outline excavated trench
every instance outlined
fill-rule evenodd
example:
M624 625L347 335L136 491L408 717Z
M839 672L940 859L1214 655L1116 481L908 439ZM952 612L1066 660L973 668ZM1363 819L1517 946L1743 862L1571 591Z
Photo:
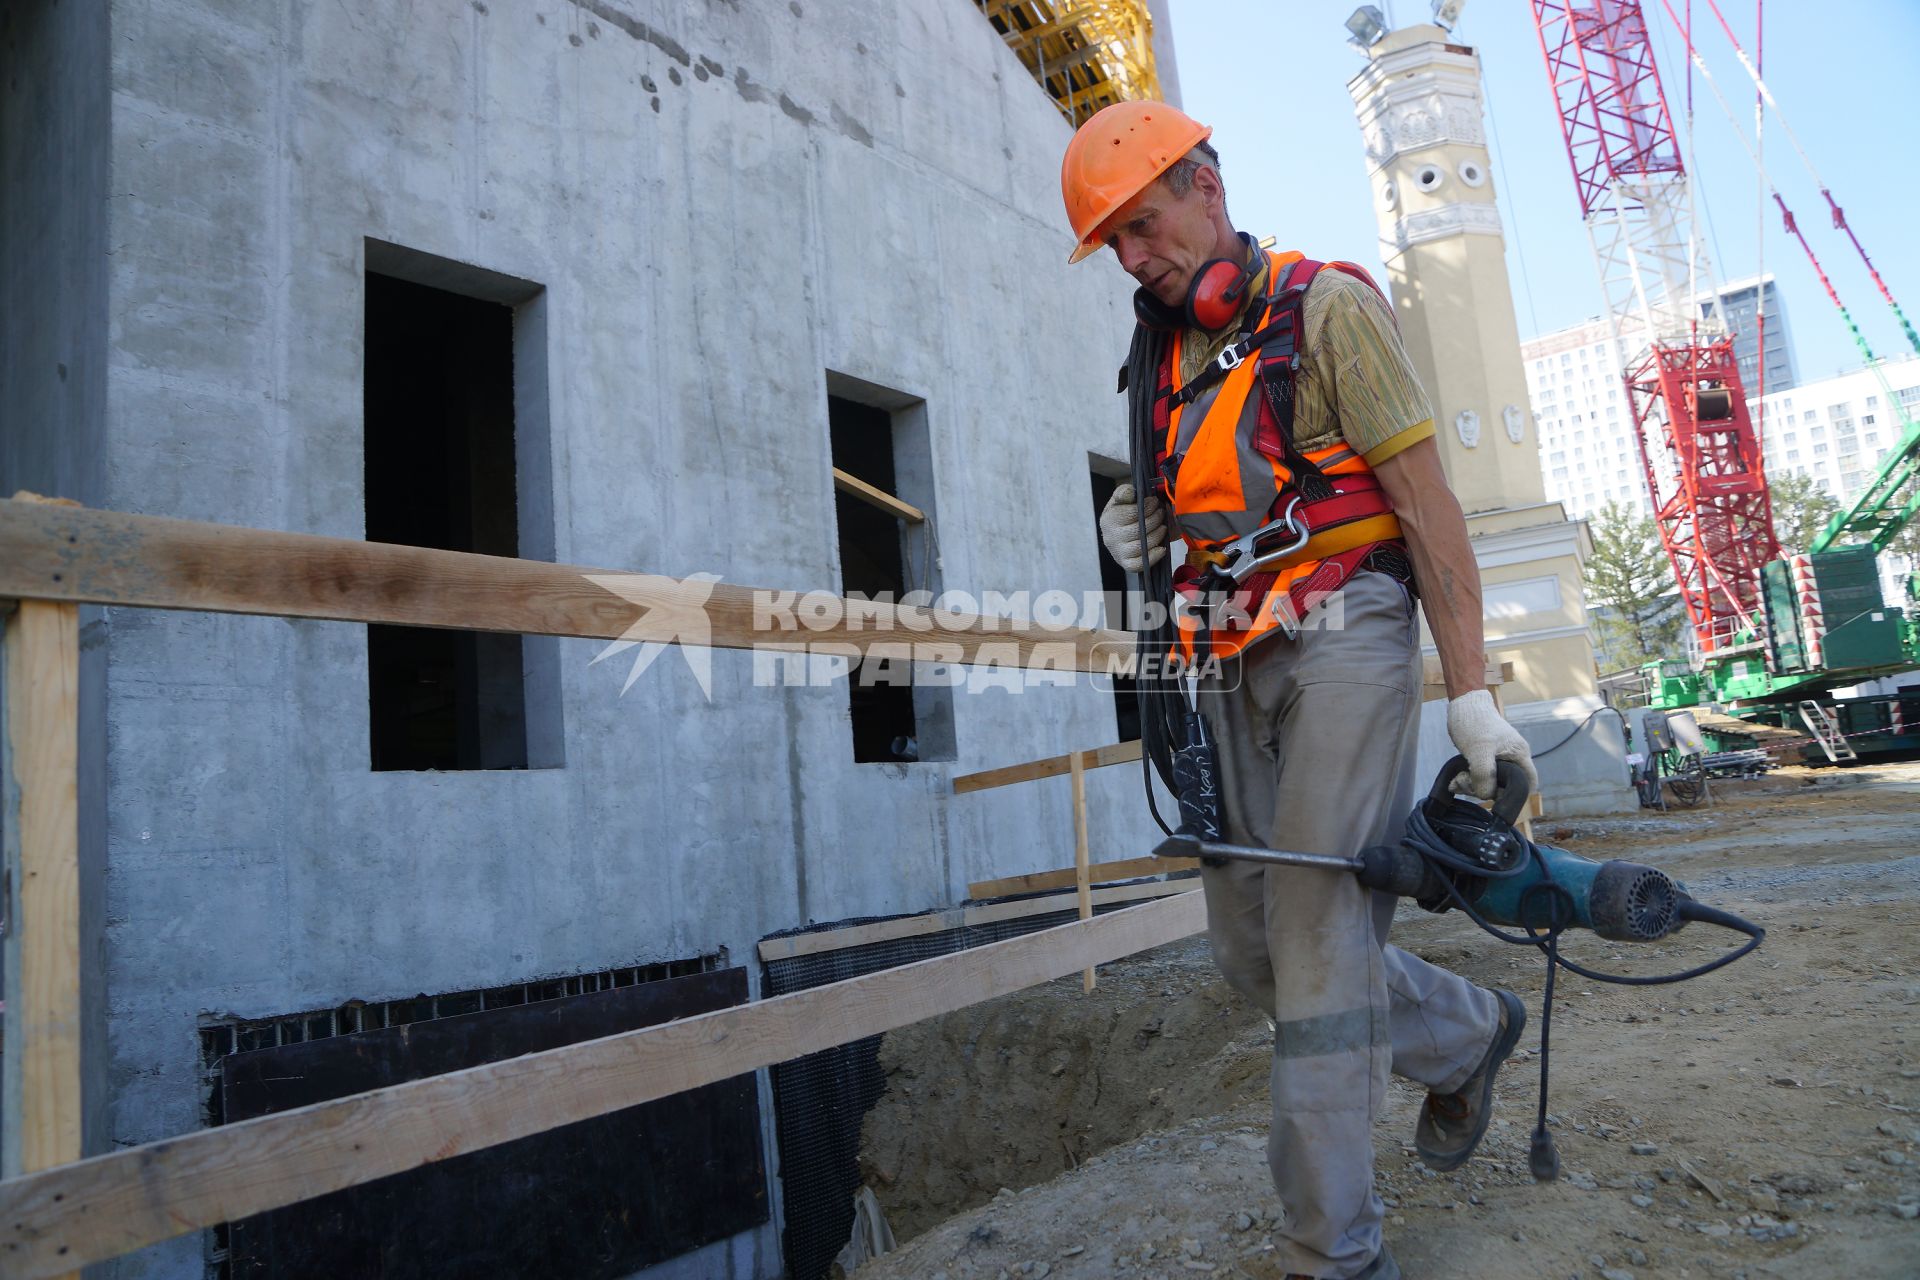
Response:
M1103 1150L1191 1119L1218 1114L1266 1091L1272 1031L1265 1017L1220 981L1203 939L1193 939L1105 967L1091 996L1075 976L889 1033L880 1052L887 1088L862 1127L861 1171L902 1242L991 1198L1002 1188L1017 1190L1047 1181Z

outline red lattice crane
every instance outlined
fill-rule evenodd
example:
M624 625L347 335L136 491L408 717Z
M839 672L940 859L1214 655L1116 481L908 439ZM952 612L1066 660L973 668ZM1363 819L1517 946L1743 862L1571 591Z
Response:
M1778 556L1758 434L1749 417L1732 339L1719 318L1723 307L1702 318L1699 302L1717 297L1709 263L1693 235L1691 190L1638 0L1530 0L1578 194L1606 299L1657 527L1700 647L1708 653L1730 649L1741 631L1755 633L1760 567Z

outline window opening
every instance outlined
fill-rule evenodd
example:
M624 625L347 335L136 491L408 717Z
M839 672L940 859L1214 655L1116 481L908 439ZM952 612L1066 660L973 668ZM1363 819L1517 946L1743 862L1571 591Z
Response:
M828 414L842 593L897 601L916 591L922 601L937 598L940 590L931 461L924 402L837 374L829 374ZM917 681L913 662L895 656L868 655L849 673L849 710L856 763L908 763L955 758L951 686ZM900 636L908 644L915 633Z
M540 286L369 241L365 313L364 447L365 534L372 541L509 557L554 558L545 409L544 306ZM375 771L520 769L561 764L557 647L552 638L374 624L368 627L370 762ZM463 292L422 282L420 275L470 290Z

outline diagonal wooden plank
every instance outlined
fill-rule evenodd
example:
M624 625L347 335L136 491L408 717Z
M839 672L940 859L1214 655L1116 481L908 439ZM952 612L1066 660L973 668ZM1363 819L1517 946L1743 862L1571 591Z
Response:
M1076 887L1077 868L1069 867L969 883L968 899L983 900L1013 895ZM1097 884L1199 868L1199 860L1194 858L1166 858L1148 856L1090 864L1090 882Z
M723 648L785 648L858 655L877 645L920 660L1079 670L1104 669L1105 654L1132 654L1132 636L1111 630L1048 629L999 618L846 600L826 593L803 593L411 547L7 500L0 502L0 597L610 639L654 640ZM823 606L823 616L795 607L808 601Z
M762 940L757 949L762 961L775 961L983 924L1064 910L1074 906L1076 896L1071 892L995 903L978 903L868 923ZM1093 891L1092 900L1095 907L1162 896L1199 888L1199 882L1191 878L1177 881L1157 881L1118 885ZM1197 859L1168 859L1163 863L1199 865ZM1173 864L1159 869L1179 869Z
M924 511L835 466L832 470L833 483L836 489L898 518L914 523L923 523L926 518Z
M1039 779L1064 775L1071 771L1072 753L958 776L952 780L954 793L969 793ZM1078 753L1085 758L1085 767L1091 769L1115 764L1140 761L1141 747L1139 740L1135 739Z
M0 1182L0 1271L19 1280L43 1280L179 1235L670 1095L915 1022L1191 935L1205 926L1203 895L1183 892L1139 907L777 998L442 1075L104 1155Z

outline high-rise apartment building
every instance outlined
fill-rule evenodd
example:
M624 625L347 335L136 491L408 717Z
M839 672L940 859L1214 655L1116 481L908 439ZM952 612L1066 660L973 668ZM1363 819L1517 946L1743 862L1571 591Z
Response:
M1701 302L1702 316L1712 317L1717 310L1733 338L1736 357L1744 385L1749 393L1792 389L1798 381L1787 316L1772 274L1724 284L1719 291L1718 308L1712 300ZM1765 384L1760 384L1758 351L1761 338L1759 318L1763 310L1765 322Z
M1651 513L1643 464L1634 439L1634 424L1623 383L1623 360L1606 319L1594 319L1520 344L1531 409L1536 421L1546 498L1562 502L1571 516L1587 517L1614 501Z
M1857 498L1886 455L1902 439L1901 409L1909 419L1920 417L1920 356L1857 369L1765 396L1763 415L1755 415L1761 430L1767 474L1773 481L1790 474L1808 474L1844 507ZM1917 566L1895 553L1883 553L1880 559L1882 590L1889 604L1904 604L1905 578Z
M1593 320L1525 341L1521 345L1531 408L1537 423L1546 496L1564 503L1571 515L1588 516L1615 500L1651 511L1622 380L1622 361L1604 320ZM1882 363L1879 374L1867 366L1809 383L1790 382L1776 391L1770 375L1767 394L1756 407L1768 474L1810 473L1842 503L1856 495L1886 449L1899 439L1898 417L1888 404L1881 376L1910 415L1920 415L1920 356ZM1731 308L1735 291L1723 292Z
M1616 345L1604 318L1595 318L1521 343L1531 408L1537 422L1546 497L1563 502L1571 515L1588 517L1615 500L1650 514L1644 469L1634 439L1634 422L1623 385L1625 358L1644 344L1636 332L1627 332ZM1718 291L1718 309L1732 333L1743 384L1750 399L1759 390L1757 309L1766 308L1766 401L1795 388L1798 380L1785 310L1772 275L1731 283ZM1714 315L1716 301L1701 302L1703 317ZM1655 466L1665 466L1665 458L1656 453Z
M1868 366L1776 393L1770 391L1764 399L1763 443L1768 474L1806 473L1843 503L1857 495L1884 455L1902 436L1897 405L1910 417L1920 415L1920 356L1902 360L1882 362L1877 371Z
M1594 517L1612 500L1649 515L1651 506L1622 379L1623 363L1605 321L1597 318L1521 343L1530 402L1537 424L1545 494L1576 516ZM1920 416L1920 356L1882 363L1878 371L1866 366L1809 383L1796 383L1791 355L1776 359L1772 279L1763 278L1768 304L1769 374L1765 398L1750 404L1763 444L1766 471L1771 480L1793 474L1808 474L1844 506L1857 496L1885 454L1902 437L1896 402L1911 416ZM1759 289L1752 280L1721 291L1729 320L1739 325L1743 297L1749 316ZM1882 559L1883 586L1891 603L1904 591L1899 582L1913 566L1891 556ZM1655 466L1666 465L1661 451L1655 451Z

